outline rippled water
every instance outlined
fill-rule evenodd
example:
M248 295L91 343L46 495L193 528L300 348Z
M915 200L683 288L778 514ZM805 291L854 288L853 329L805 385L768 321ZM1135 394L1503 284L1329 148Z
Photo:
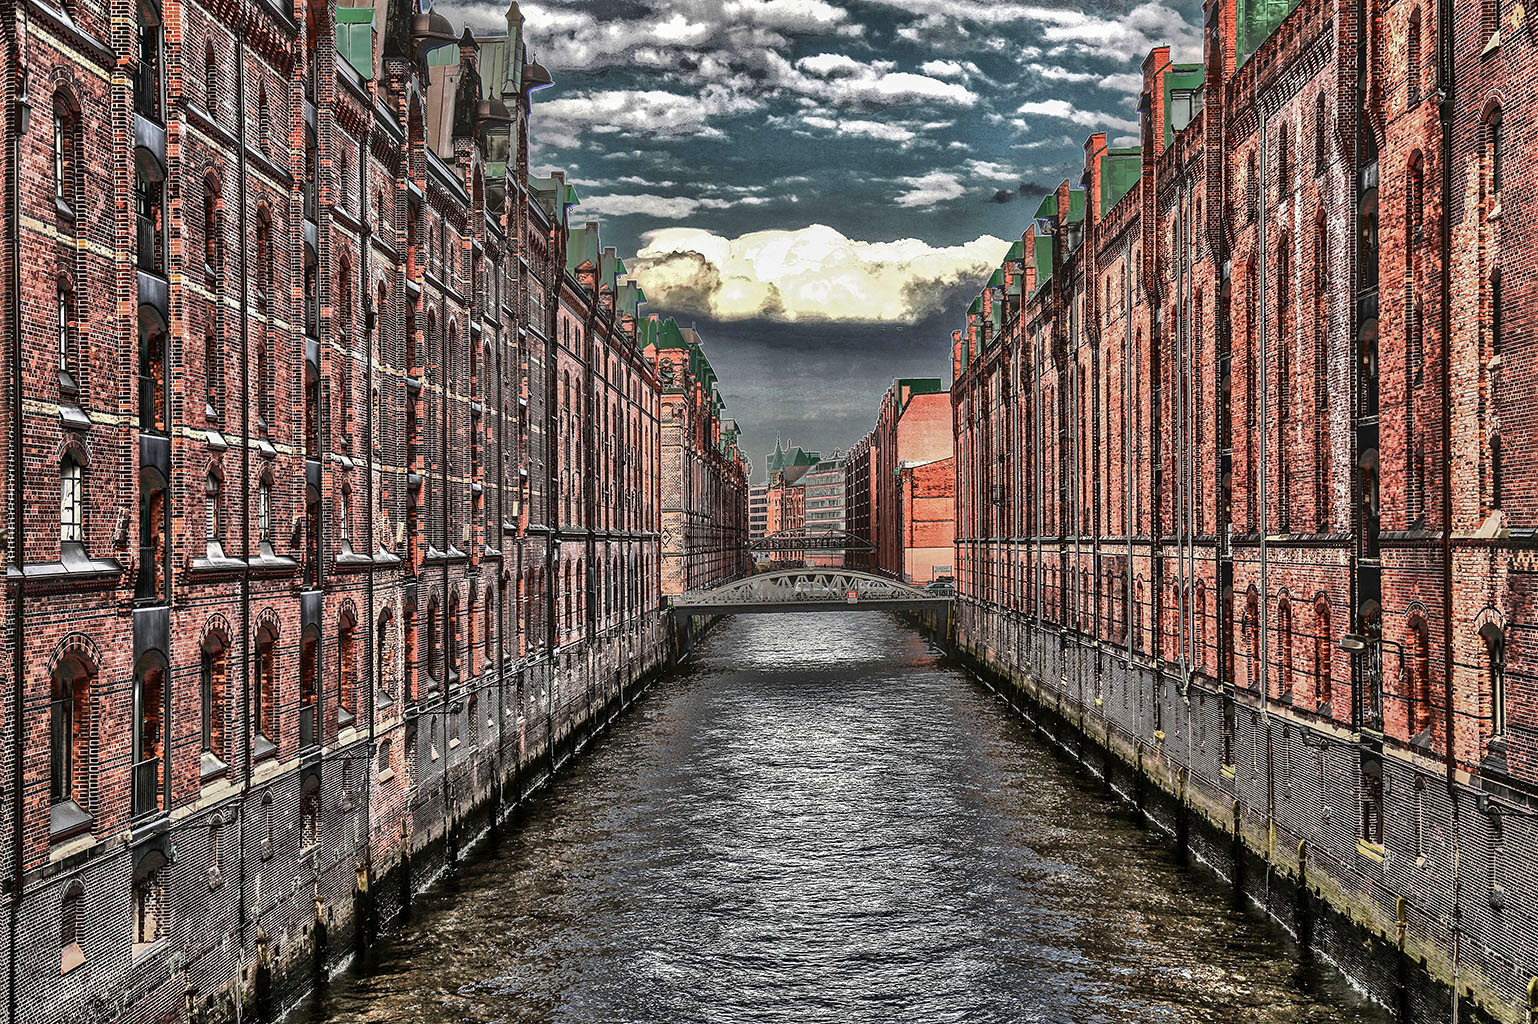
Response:
M312 1021L467 1021L740 1022L745 1021L1384 1022L1388 1016L1364 1002L1329 968L1299 958L1273 928L1236 906L1210 874L1179 865L1159 838L1049 750L980 685L938 661L933 647L886 615L850 614L736 617L705 640L686 671L659 684L631 715L530 807L521 825L466 861L446 885L418 900L411 919L363 970L336 980L300 1011Z

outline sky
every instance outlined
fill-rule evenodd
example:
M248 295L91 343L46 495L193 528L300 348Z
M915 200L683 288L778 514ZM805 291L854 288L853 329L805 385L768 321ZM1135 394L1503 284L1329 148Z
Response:
M973 0L570 0L521 4L532 55L551 70L556 86L536 93L530 142L535 173L563 168L584 199L572 217L598 220L649 296L648 310L699 328L731 416L738 420L757 481L777 437L826 453L848 447L872 427L881 396L896 376L950 376L950 332L963 325L966 307L1026 225L1041 195L1082 172L1084 139L1103 129L1114 144L1134 144L1141 62L1152 45L1169 44L1177 60L1200 57L1200 5L1192 0L1043 0L1030 4ZM440 3L439 10L479 31L504 28L506 3Z

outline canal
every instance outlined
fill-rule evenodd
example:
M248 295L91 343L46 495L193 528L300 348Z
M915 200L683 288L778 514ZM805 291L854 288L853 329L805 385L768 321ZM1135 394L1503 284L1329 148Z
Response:
M305 1022L633 1022L856 1021L1187 1022L1385 1022L1388 1015L1368 1004L1329 966L1300 955L1277 929L1235 904L1215 875L1184 865L1091 777L1080 775L985 688L939 660L935 647L888 616L852 613L737 617L705 638L684 670L664 680L508 828L467 858L449 879L416 901L410 919L360 965L308 999L296 1016Z

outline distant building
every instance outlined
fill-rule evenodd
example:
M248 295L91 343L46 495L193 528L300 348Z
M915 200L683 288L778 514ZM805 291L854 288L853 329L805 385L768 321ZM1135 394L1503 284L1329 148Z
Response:
M841 535L845 529L845 492L846 486L844 453L835 450L831 457L821 460L809 470L803 479L805 494L805 529L810 539L818 535ZM841 567L846 564L846 553L842 543L834 547L812 546L807 549L806 559L810 566Z
M751 485L749 492L749 540L756 541L761 539L768 533L768 484Z
M845 470L848 532L869 544L873 550L852 552L850 564L876 570L916 583L926 583L938 576L952 575L955 491L954 436L949 396L940 378L906 378L894 380L882 401L875 428L850 451Z

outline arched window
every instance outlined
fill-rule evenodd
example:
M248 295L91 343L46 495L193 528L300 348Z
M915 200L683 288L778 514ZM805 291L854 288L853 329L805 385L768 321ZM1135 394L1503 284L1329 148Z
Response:
M461 655L461 631L458 590L451 590L449 595L447 625L447 680L450 687L460 680Z
M140 954L162 938L162 874L168 860L159 850L149 850L139 861L134 870L133 883L134 916L133 943L135 954Z
M1505 667L1504 635L1499 625L1488 621L1480 630L1479 634L1485 645L1490 710L1491 738L1503 738L1507 730L1507 711Z
M1282 700L1290 702L1293 694L1293 628L1290 602L1284 597L1279 601L1277 636L1280 649L1278 661L1280 678L1278 683L1279 695Z
M442 677L441 654L441 629L439 604L435 594L429 604L427 615L427 652L426 665L430 683L430 691L435 692L439 689Z
M134 671L134 729L132 737L133 759L133 813L140 817L165 811L166 725L167 669L164 657L157 651L149 651L141 657Z
M206 267L216 275L222 268L222 221L219 205L219 183L213 175L207 175L204 184L204 207L203 211L204 253Z
M1492 211L1499 207L1499 200L1503 185L1503 151L1504 147L1503 114L1501 108L1496 106L1487 114L1485 122L1485 161L1488 189L1486 211Z
M257 630L253 679L256 741L253 748L257 760L277 752L278 726L276 712L278 695L277 658L277 632L271 624L263 623Z
M89 732L90 686L93 668L77 656L71 655L61 659L53 670L51 684L50 729L51 764L50 781L51 803L56 806L52 816L51 832L57 835L74 831L90 823L86 813L91 745Z
M61 461L60 470L60 539L63 544L84 545L82 492L83 488L83 467L73 453L66 453Z
M338 681L338 725L343 728L353 723L358 712L357 689L358 657L357 623L350 611L344 611L339 626L337 647Z
M1428 735L1433 725L1429 668L1429 644L1425 619L1418 613L1411 619L1406 668L1408 676L1407 710L1408 726L1407 732L1412 740L1421 735Z
M71 98L61 90L54 98L54 142L53 147L54 193L58 212L73 222L75 215L75 206L78 197L76 175L80 128L79 117Z
M1406 46L1406 74L1408 103L1413 106L1419 103L1421 98L1421 14L1418 6L1411 11L1408 27Z
M299 740L301 748L311 747L321 742L319 711L320 704L319 689L321 684L320 647L319 628L310 624L301 632L299 692Z
M301 847L307 849L317 844L321 806L321 787L318 775L311 774L306 776L301 792Z
M202 774L205 778L223 769L226 765L225 712L229 646L228 639L215 632L210 632L203 642L201 650L200 683L202 712L201 723Z
M77 879L69 882L65 889L60 909L60 974L67 974L85 961L80 939L80 925L84 891L82 883Z

